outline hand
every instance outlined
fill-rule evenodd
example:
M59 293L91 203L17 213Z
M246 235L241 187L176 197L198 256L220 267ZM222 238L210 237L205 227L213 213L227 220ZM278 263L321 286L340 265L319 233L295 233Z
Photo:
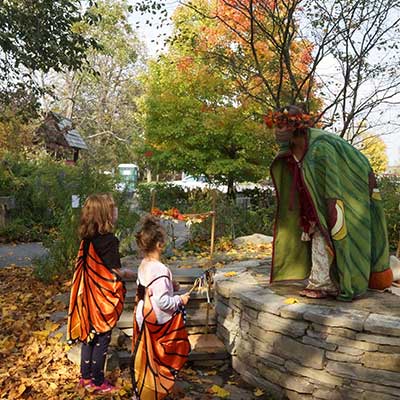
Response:
M131 279L136 277L136 273L132 270L127 268L125 268L121 269L121 270L123 278L127 279Z
M175 291L179 291L180 287L179 281L178 283L176 280L173 280L172 282L173 286L173 290Z
M188 292L180 296L182 301L183 305L186 305L190 299L190 295Z
M123 279L126 279L135 278L135 273L131 270L127 268L123 268L121 269L113 269L113 271Z

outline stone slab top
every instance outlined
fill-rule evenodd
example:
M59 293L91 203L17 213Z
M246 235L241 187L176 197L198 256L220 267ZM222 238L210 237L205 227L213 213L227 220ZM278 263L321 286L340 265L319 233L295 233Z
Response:
M217 295L230 299L239 299L243 307L250 308L257 312L264 312L289 319L306 321L320 325L336 328L344 328L352 330L358 333L364 332L370 334L400 337L400 297L390 292L368 291L363 297L350 302L342 302L333 298L325 299L311 299L300 297L299 292L302 286L291 284L270 285L262 275L261 270L253 270L240 271L234 276L226 276L220 273L216 282L216 289Z

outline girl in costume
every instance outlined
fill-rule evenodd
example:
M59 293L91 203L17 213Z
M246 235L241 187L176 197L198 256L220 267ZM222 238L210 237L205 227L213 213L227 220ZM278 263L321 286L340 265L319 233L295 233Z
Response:
M137 244L144 257L138 269L138 276L137 305L134 315L134 326L132 376L133 385L135 392L133 399L148 400L163 399L171 392L178 372L186 362L190 351L190 346L185 328L183 307L189 300L189 292L182 295L174 295L174 287L171 271L160 261L166 240L166 232L155 217L147 215L142 222L142 227L136 237Z
M117 218L117 210L112 196L108 194L90 195L85 202L81 212L79 234L81 242L73 278L69 308L67 337L70 343L78 340L82 342L81 355L81 378L78 385L96 394L105 394L118 390L104 378L104 368L107 351L111 338L111 330L116 324L123 310L125 289L122 278L131 276L130 271L121 269L119 250L119 242L112 232Z

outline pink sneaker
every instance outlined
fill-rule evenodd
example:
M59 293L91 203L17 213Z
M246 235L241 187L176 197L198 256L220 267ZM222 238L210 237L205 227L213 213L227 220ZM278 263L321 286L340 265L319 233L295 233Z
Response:
M93 394L101 394L99 395L113 393L118 391L119 389L106 380L104 380L103 384L99 386L93 386Z
M78 387L80 388L84 388L88 390L90 390L94 388L95 386L92 381L91 379L85 379L81 378L78 383Z

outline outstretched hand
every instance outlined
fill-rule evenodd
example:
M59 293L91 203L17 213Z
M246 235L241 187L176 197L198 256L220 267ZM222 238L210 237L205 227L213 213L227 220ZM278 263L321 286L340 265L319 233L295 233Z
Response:
M190 299L190 295L187 291L187 293L185 293L180 296L182 301L183 305L186 305Z

